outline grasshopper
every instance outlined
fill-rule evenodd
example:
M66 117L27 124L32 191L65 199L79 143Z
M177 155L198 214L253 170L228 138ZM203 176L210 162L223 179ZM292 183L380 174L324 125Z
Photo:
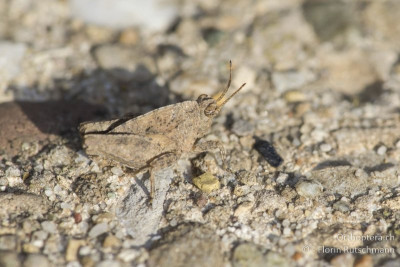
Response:
M220 152L223 162L225 162L225 150L219 141L209 141L201 142L200 139L206 135L210 128L214 118L225 104L244 87L245 83L226 99L224 97L230 87L232 75L232 64L230 60L230 74L228 84L219 96L211 97L205 94L200 95L196 101L187 101L162 107L137 117L95 122L84 122L79 127L79 131L83 140L83 147L90 158L102 158L109 162L116 162L136 171L147 169L150 173L150 201L154 197L155 189L154 172L169 166L178 160L183 153L193 152L198 153L217 148Z

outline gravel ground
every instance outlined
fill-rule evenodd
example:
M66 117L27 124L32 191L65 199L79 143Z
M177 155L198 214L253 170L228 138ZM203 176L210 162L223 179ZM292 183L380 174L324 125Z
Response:
M161 3L136 1L0 0L0 266L108 266L400 266L400 0L369 1L363 0L207 1L172 0ZM217 151L186 154L169 167L156 172L156 196L151 206L148 202L149 173L137 173L117 163L111 165L91 159L85 153L77 128L80 122L139 115L169 104L195 99L201 94L216 94L226 85L229 75L229 59L233 62L232 88L237 88L245 81L247 86L227 104L216 118L205 140L220 140L226 151L226 169Z

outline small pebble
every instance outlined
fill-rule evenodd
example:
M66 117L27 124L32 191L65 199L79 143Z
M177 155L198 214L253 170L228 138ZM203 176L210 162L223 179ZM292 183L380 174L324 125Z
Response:
M288 236L292 233L291 229L289 227L285 227L283 231L283 235Z
M46 189L44 192L47 197L49 197L53 195L53 191L50 189Z
M331 262L330 262L333 267L348 266L353 266L354 261L354 257L352 254L346 253L345 254L341 254L332 258Z
M75 223L80 223L82 220L82 215L79 213L74 213L73 218L74 216Z
M252 266L268 266L266 265L262 265L265 264L265 258L262 252L258 246L254 244L250 243L242 243L244 244L239 244L235 249L233 253L232 260L233 266L237 267Z
M365 178L366 176L366 175L365 171L361 169L357 169L354 174L356 176L354 177L361 178Z
M0 185L3 186L7 186L8 184L8 180L6 178L2 177L1 179L0 177Z
M373 257L370 255L368 254L364 254L366 255L363 255L355 261L353 266L356 267L372 267L374 266L373 261ZM397 266L395 265L399 262L395 262L397 263L394 265L392 266Z
M276 180L277 183L280 184L284 184L288 178L290 176L286 173L280 173Z
M284 98L288 103L292 103L301 102L306 100L306 97L303 92L302 92L298 90L291 90L284 93Z
M234 216L239 217L244 217L249 215L251 211L252 206L253 208L253 203L251 202L245 202L241 204L235 209Z
M319 195L322 191L323 187L318 183L314 181L300 181L296 186L296 190L300 196L302 196L308 198L314 198Z
M30 254L35 253L39 253L41 249L42 246L39 247L34 245L35 244L29 243L24 243L22 246L22 251L25 253Z
M254 128L255 128L253 124L246 120L239 120L235 121L232 127L232 132L239 136L245 136L250 135L254 132Z
M386 146L383 145L381 146L377 149L377 154L380 155L384 155L385 154L387 150Z
M32 245L38 248L42 248L44 245L44 240L34 240L33 242L32 240Z
M0 250L11 250L11 251L16 249L17 247L17 237L13 235L1 235L0 238Z
M93 226L89 232L89 237L92 238L96 238L96 237L105 233L108 231L108 224L106 223L99 223L100 224L96 224L94 227Z
M88 246L84 246L80 247L79 251L79 255L81 256L85 256L90 254L91 252L91 248Z
M73 204L65 202L62 202L60 205L61 208L64 209L72 209L73 208Z
M109 235L104 239L103 246L105 248L117 248L121 247L121 242L118 238L113 235Z
M0 251L0 266L5 267L17 267L21 266L20 264L20 260L17 253L16 252L8 251Z
M262 140L257 140L257 141L254 146L254 147L266 160L271 166L276 167L280 166L283 162L283 160L281 156L277 153L275 149L268 141Z
M46 240L48 238L49 234L47 231L39 230L40 231L35 231L32 235L32 240Z
M51 266L46 256L38 254L29 254L24 262L24 267L39 267L37 266L43 267L47 267Z
M325 144L321 144L320 147L321 151L323 152L327 152L331 151L332 148L331 145L327 144L323 143Z
M65 257L66 261L76 261L77 259L77 255L79 248L85 244L85 241L83 240L82 240L73 239L69 240L65 254Z
M282 221L282 226L286 227L290 226L290 221L287 219L286 219Z
M106 260L101 262L95 265L98 267L119 267L120 265L121 264L117 261L113 260Z
M54 222L50 221L43 221L41 224L43 230L49 233L53 234L57 233L57 226Z
M111 171L114 175L121 176L123 173L122 169L119 167L113 167L112 166Z
M355 261L353 266L356 267L373 267L374 265L374 261L371 255L367 254L363 255ZM398 262L397 261L394 265L390 265L390 261L388 265L389 266L396 266Z
M118 254L118 258L124 262L130 262L137 258L139 256L140 252L139 250L131 249L124 249Z
M290 261L288 258L276 252L271 251L266 254L264 264L263 266L282 266L280 267L287 266L291 266ZM283 240L285 239L280 239Z
M176 219L172 219L170 222L170 226L173 227L175 227L178 223Z
M343 213L345 213L349 211L350 211L350 209L349 204L343 201L339 201L335 203L334 202L333 207L334 209L339 211Z
M210 173L205 173L197 177L193 178L193 184L201 190L206 193L210 193L215 190L218 190L220 187L220 183L218 179Z

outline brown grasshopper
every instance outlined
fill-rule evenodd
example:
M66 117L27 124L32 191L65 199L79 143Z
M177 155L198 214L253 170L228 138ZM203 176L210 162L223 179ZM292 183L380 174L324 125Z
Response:
M198 153L218 148L224 163L225 155L223 147L218 141L198 142L201 138L205 136L210 129L213 119L219 112L222 107L226 103L245 86L245 83L226 99L224 97L230 87L232 75L232 65L230 61L230 76L227 86L218 97L210 97L205 94L200 95L196 101L187 101L163 107L134 118L126 119L119 119L97 122L84 122L78 127L83 140L83 146L87 154L91 157L99 157L108 161L120 163L136 171L148 168L150 172L150 201L153 197L155 192L154 183L154 172L170 165L178 160L184 152L194 152Z

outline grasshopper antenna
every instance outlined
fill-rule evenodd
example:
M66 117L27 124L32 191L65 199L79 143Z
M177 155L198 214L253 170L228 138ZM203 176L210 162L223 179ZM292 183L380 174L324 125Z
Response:
M229 88L231 83L232 73L232 64L231 60L229 61L230 65L230 73L229 80L227 86L224 90L216 100L216 102L218 102L224 97L227 92Z
M217 104L218 105L218 109L221 109L222 107L223 106L234 96L247 84L245 83L243 84L231 95L225 100L220 104L219 105Z

